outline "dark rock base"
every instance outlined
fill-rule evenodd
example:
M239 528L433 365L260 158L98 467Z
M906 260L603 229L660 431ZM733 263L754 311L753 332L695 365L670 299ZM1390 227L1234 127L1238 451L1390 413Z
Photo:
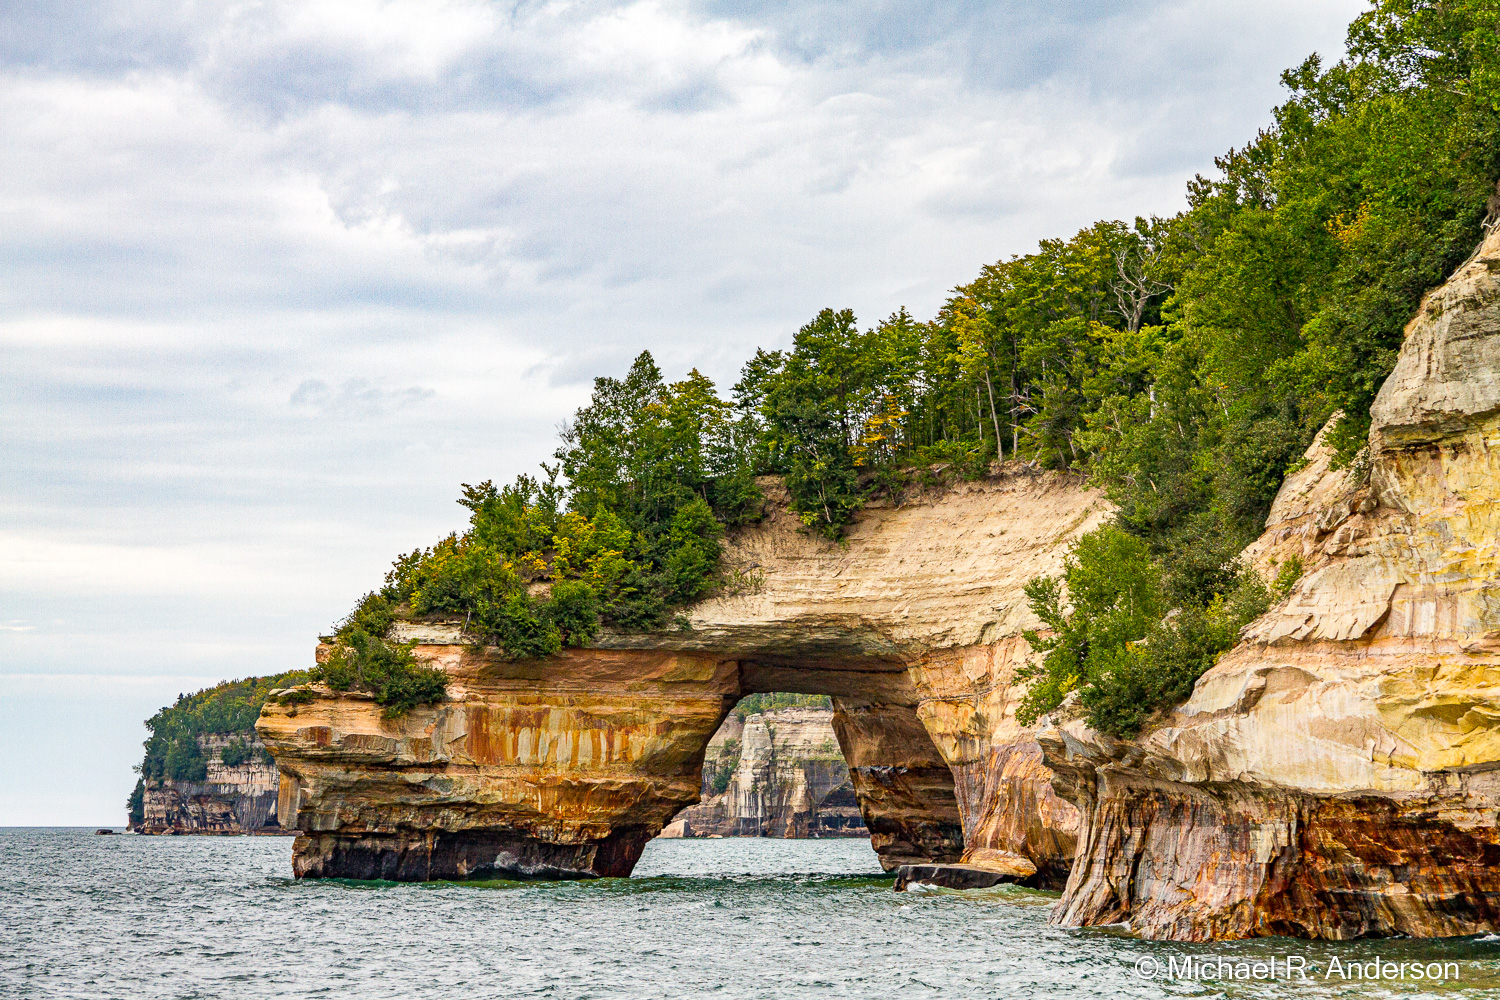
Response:
M895 891L904 891L913 883L959 890L990 888L996 885L1025 881L1021 876L997 872L967 865L950 864L936 864L930 865L910 864L900 866L896 872Z
M1443 937L1488 933L1500 928L1500 826L1472 803L1496 800L1496 772L1453 775L1449 794L1353 795L1326 797L1241 783L1190 784L1162 781L1120 768L1107 772L1101 767L1074 871L1051 921L1071 927L1124 923L1143 938L1198 941L1277 936L1338 940L1388 936ZM1463 827L1449 817L1470 819Z
M607 838L576 844L554 844L509 831L417 831L398 833L309 833L299 836L293 846L293 870L297 878L334 878L414 882L442 880L510 879L515 880L569 880L628 876L650 837L646 830L621 830Z

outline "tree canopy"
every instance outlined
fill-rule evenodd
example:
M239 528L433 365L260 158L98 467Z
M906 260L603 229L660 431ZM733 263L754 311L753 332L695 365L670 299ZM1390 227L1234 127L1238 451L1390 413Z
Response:
M863 330L850 309L824 308L796 332L788 349L756 351L726 400L698 371L670 384L644 352L621 379L597 378L592 399L564 429L555 464L505 487L464 486L469 528L397 560L386 581L339 630L346 645L357 632L379 643L393 613L457 615L515 656L538 657L590 641L600 628L657 629L718 586L722 533L759 514L758 474L782 475L806 528L836 540L870 493L926 469L981 476L999 459L1089 475L1120 509L1116 520L1075 550L1064 582L1034 582L1031 605L1052 631L1038 636L1029 714L1049 711L1076 688L1093 724L1126 735L1154 708L1179 697L1271 595L1235 559L1257 534L1283 477L1325 422L1341 414L1329 438L1344 463L1353 462L1368 428L1370 402L1394 363L1406 324L1422 297L1465 259L1500 208L1500 10L1492 0L1378 0L1349 27L1348 56L1330 67L1314 55L1281 77L1289 93L1267 128L1188 184L1186 209L1172 216L1101 222L982 268L927 321L901 310Z

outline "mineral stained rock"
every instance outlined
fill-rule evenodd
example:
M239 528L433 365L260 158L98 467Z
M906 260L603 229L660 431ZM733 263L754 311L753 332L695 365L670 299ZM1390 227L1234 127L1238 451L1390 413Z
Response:
M320 689L311 705L267 704L256 726L282 771L278 813L301 832L293 850L298 876L411 879L478 877L585 877L628 874L645 842L700 796L704 755L710 738L742 695L775 691L832 695L836 741L848 765L860 813L885 866L979 858L986 852L1021 855L1058 884L1071 856L1077 812L1055 796L1031 733L1015 724L1013 671L1026 655L1021 631L1034 626L1021 587L1033 575L1058 572L1070 543L1109 515L1107 503L1078 478L1012 465L982 481L936 489L864 510L840 545L804 532L776 480L766 480L767 516L727 539L728 592L689 609L687 628L650 633L601 635L594 648L568 651L542 661L510 661L461 632L461 623L401 623L395 633L450 676L449 699L390 721L369 699Z
M1127 744L1106 738L1075 721L1056 726L1038 739L1061 792L1083 812L1077 859L1054 920L1072 926L1123 922L1146 937L1191 940L1283 934L1335 939L1394 934L1429 936L1483 933L1500 925L1500 424L1500 233L1446 284L1428 296L1407 331L1402 353L1373 407L1366 475L1330 469L1330 452L1316 441L1303 468L1286 478L1262 535L1245 554L1269 578L1294 559L1304 570L1294 589L1199 681L1191 698L1160 727Z
M681 825L675 836L743 836L793 838L870 835L863 821L849 770L835 734L831 708L791 707L747 716L730 715L707 744L701 802L679 813L671 826ZM716 791L712 782L718 777L723 789Z
M202 782L165 779L152 779L145 782L143 798L143 821L129 828L141 834L287 834L278 821L277 805L279 780L276 766L263 757L261 744L253 739L249 744L250 758L234 766L223 764L221 753L235 736L208 734L197 738L207 764L207 775Z

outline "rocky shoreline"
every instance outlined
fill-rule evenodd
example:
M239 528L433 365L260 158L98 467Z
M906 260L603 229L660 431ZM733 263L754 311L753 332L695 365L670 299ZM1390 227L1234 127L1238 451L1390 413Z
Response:
M884 865L977 884L997 873L1064 890L1053 919L1066 927L1123 924L1142 937L1192 941L1265 935L1329 937L1475 934L1500 927L1500 461L1500 235L1492 235L1463 269L1426 299L1374 408L1369 450L1352 471L1335 469L1321 438L1282 486L1262 536L1243 556L1269 581L1290 564L1302 568L1295 584L1198 683L1190 699L1127 742L1098 734L1063 709L1029 729L1015 719L1033 619L1021 587L1031 577L1057 573L1072 542L1111 516L1105 499L1080 478L1009 464L977 482L935 489L862 511L839 546L804 532L771 479L767 517L728 538L726 559L764 579L755 590L700 602L676 632L612 634L542 661L513 661L462 632L462 622L403 622L396 633L450 676L450 700L386 720L369 698L313 687L310 705L267 704L256 728L281 771L278 812L301 831L294 852L299 877L590 877L628 873L645 842L677 818L677 833L794 835L864 824ZM716 736L742 695L776 691L831 696L833 750L806 719ZM710 786L732 737L743 753L721 791ZM792 743L818 748L793 766L777 755Z

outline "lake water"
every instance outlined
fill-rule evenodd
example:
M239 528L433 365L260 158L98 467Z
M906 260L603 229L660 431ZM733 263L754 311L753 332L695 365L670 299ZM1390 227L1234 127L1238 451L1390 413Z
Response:
M1277 997L1500 996L1500 937L1317 944L1283 938L1207 946L1142 942L1101 930L1068 931L1045 922L1056 895L1015 889L895 893L865 841L679 840L650 843L633 878L582 883L389 884L297 881L290 877L290 838L96 837L91 830L0 829L0 997L9 998L568 998L904 998ZM1214 981L1160 978L1189 959L1266 974L1275 959L1277 979ZM1344 977L1350 963L1391 976L1404 963L1408 979L1369 981ZM1444 983L1410 978L1414 963L1449 963Z

